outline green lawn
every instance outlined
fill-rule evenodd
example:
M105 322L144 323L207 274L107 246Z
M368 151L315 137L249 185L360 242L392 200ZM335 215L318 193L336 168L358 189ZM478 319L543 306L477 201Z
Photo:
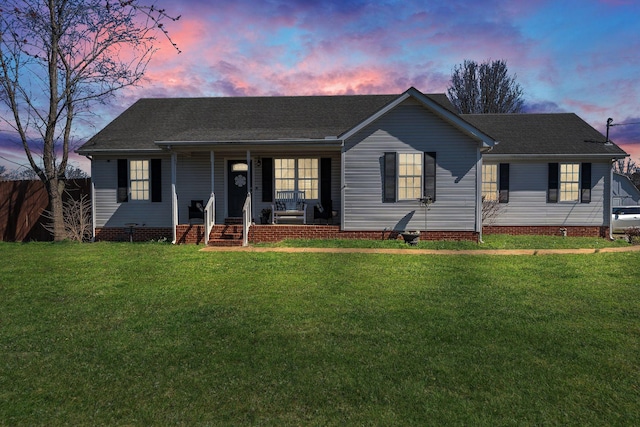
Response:
M382 425L640 425L640 253L525 256L435 256L413 255L199 252L198 246L155 244L0 244L0 425Z
M276 243L264 244L258 244L255 246L268 247L329 247L352 248L433 249L462 250L495 249L552 249L617 247L628 246L627 241L621 238L610 241L606 239L595 237L577 237L543 236L485 235L481 244L470 241L463 241L421 240L417 246L409 246L401 239L388 240L354 239L332 239L328 240L318 239L291 239Z

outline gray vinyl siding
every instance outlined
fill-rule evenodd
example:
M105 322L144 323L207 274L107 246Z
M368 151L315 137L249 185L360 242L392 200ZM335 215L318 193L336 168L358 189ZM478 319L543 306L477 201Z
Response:
M344 149L344 199L343 230L424 230L426 213L427 230L474 231L476 222L476 166L478 159L478 143L456 128L413 100L408 100L373 123L365 127L346 142ZM436 152L436 202L432 204L428 212L415 200L398 201L394 203L382 203L383 169L384 152L411 153Z
M205 205L208 201L211 194L211 180L210 175L211 171L209 151L195 155L190 155L178 154L177 158L176 179L176 191L178 198L178 224L186 224L189 222L188 213L188 208L192 200L202 200Z
M613 206L621 206L638 205L640 202L640 192L633 184L627 176L626 176L615 173L613 174L612 195L612 202Z
M131 201L123 203L117 203L116 193L117 189L117 159L125 156L107 158L95 156L92 161L91 172L92 180L95 191L95 208L94 212L96 227L123 227L128 223L134 223L148 227L171 227L171 164L169 158L162 158L162 202L138 201ZM126 159L143 159L160 158L160 156L134 156Z
M590 203L570 202L547 203L548 171L548 163L543 161L531 162L509 162L509 202L500 204L499 212L491 224L484 225L509 226L600 226L607 224L604 212L608 212L609 163L592 163L592 190ZM485 159L484 164L496 163Z

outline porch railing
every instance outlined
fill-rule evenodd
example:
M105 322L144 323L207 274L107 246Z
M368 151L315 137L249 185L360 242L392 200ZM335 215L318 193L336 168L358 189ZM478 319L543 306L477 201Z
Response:
M211 192L211 195L205 207L204 214L205 233L204 240L206 246L209 241L209 237L212 229L215 224L215 194Z
M242 213L243 211L243 241L242 246L248 246L248 241L249 229L251 225L252 216L251 197L251 193L248 193L244 203Z

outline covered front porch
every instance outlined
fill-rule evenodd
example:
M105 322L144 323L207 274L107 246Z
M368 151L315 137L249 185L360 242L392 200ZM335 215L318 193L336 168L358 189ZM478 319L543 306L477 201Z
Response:
M229 144L211 143L201 145L169 143L158 143L171 153L171 198L173 243L201 242L207 244L212 240L220 244L239 241L245 245L257 239L263 241L275 233L295 236L300 234L300 227L328 227L339 230L341 205L340 143L336 140L308 141L279 141L247 144L240 146L235 142L231 148ZM275 225L272 212L276 208L277 196L283 189L303 194L305 217L279 218ZM306 228L305 235L314 234Z

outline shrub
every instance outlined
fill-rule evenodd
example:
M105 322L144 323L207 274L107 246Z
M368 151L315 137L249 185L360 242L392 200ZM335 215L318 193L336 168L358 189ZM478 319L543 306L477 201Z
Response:
M626 229L625 230L625 237L627 241L631 244L637 245L640 244L640 227L630 227Z

